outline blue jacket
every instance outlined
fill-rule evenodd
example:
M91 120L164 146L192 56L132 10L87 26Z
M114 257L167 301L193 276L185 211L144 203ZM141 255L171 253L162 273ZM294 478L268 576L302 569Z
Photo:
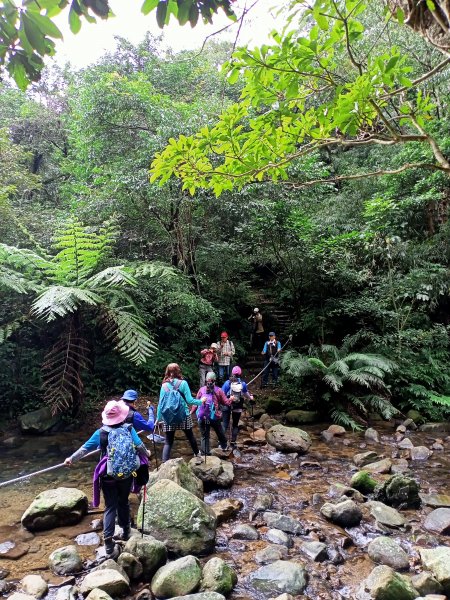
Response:
M270 358L269 347L269 343L267 340L264 345L263 352L269 358ZM281 344L278 340L276 343L276 351L280 351L281 349Z
M154 415L154 411L152 407L149 408L148 417L149 417L147 422L141 414L141 413L130 407L130 409L134 411L132 425L137 432L142 430L152 432L154 429L154 421L155 423Z

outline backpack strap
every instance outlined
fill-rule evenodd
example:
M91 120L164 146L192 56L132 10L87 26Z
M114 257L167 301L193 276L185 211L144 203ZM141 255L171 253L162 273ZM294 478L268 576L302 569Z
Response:
M187 402L185 394L179 389L182 383L182 380L177 380L177 383L173 385L174 390L179 392L186 404L187 404Z
M136 410L131 407L129 407L129 411L125 421L126 424L131 424L132 426L134 417Z
M107 449L109 432L102 428L101 427L100 434L100 447L101 457L103 458L107 453Z

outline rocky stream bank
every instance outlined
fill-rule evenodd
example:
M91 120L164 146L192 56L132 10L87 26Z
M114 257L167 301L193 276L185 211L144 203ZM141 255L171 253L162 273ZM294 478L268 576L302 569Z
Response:
M79 463L74 470L61 470L16 486L0 489L0 593L12 600L78 600L181 598L192 600L304 599L407 600L417 598L440 600L450 597L450 489L449 468L450 427L446 424L425 424L418 428L412 418L401 424L377 422L363 433L347 432L339 426L304 425L307 414L290 414L288 428L267 415L261 415L253 430L250 423L242 424L240 456L226 456L217 450L200 465L194 464L180 438L176 446L185 458L171 460L152 473L144 501L132 501L138 529L130 540L121 543L122 552L117 561L105 561L101 537L101 510L89 510L91 463ZM78 445L70 435L42 438L23 438L28 453L20 465L27 473L34 469L32 446L48 464L59 461ZM18 463L17 444L7 443L2 445L2 481L10 478Z

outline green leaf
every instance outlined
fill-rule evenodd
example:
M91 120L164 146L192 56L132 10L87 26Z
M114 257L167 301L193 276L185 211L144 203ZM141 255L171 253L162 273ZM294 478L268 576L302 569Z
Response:
M399 23L399 24L403 25L404 23L405 15L403 10L399 7L398 6L396 13L396 18Z
M436 9L435 3L431 0L426 0L426 3L427 7L429 10L434 12Z
M53 38L62 39L62 34L58 27L54 24L50 18L46 16L31 12L28 12L29 18L33 21L40 31L43 34Z
M396 56L391 57L387 64L385 68L385 72L387 73L394 68L398 61L400 57L398 55Z
M192 2L185 0L181 0L178 7L178 20L180 24L181 25L185 25L189 19L189 13L192 3Z
M141 8L141 12L145 15L149 14L149 13L157 7L159 3L159 0L145 0Z
M79 16L73 7L72 5L69 12L69 23L70 29L73 34L77 34L80 30L82 25L81 20Z
M191 25L191 27L195 27L198 21L199 13L198 7L196 3L194 2L191 6L189 12L189 21Z
M44 55L46 51L45 37L36 24L30 17L30 14L26 12L22 12L21 19L26 37L33 49L35 49L39 54Z
M166 0L163 0L158 3L156 14L156 18L158 26L159 26L162 30L164 26L167 13L168 4Z

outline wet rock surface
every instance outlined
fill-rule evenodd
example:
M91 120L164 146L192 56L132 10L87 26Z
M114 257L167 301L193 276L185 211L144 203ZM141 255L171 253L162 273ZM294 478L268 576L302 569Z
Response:
M378 600L391 591L409 597L449 594L448 535L425 529L424 524L435 509L449 508L445 497L450 495L448 483L450 439L441 434L413 431L411 427L396 431L396 425L375 422L380 441L368 441L362 433L329 431L333 437L328 443L321 436L327 425L304 426L311 439L307 457L299 457L297 451L279 451L273 446L246 446L241 442L252 437L252 426L243 417L239 437L241 456L227 459L234 466L234 480L230 488L212 488L201 501L198 484L185 491L190 501L206 505L208 512L218 505L213 540L202 561L202 577L196 589L180 597L196 600L223 600L225 591L217 593L221 573L231 567L239 580L227 597L231 600L266 600L280 597L307 600L373 600L367 588L362 588L375 568L392 569L381 572L388 582L386 588L381 585L377 594ZM92 561L105 550L94 545L76 545L85 573L76 572L75 576L53 575L48 567L48 557L55 550L90 539L92 521L101 517L101 509L86 516L79 523L33 534L25 532L17 525L24 510L43 488L56 488L62 484L78 488L90 497L93 460L87 464L79 464L63 473L52 473L17 490L10 488L7 494L0 494L0 541L12 540L28 546L28 552L16 560L1 557L0 566L9 572L1 582L13 587L6 592L25 594L14 581L28 574L43 575L53 587L47 600L80 600L77 590L87 574L115 571L122 584L126 600L151 600L150 584L156 570L177 558L170 552L167 559L166 537L152 541L152 536L144 535L143 543L160 544L160 553L141 547L142 535L120 545L124 551L112 568L109 560L100 571L92 571ZM270 591L254 585L251 575L278 562L292 563L304 570L305 586L282 590L275 585ZM354 460L355 454L373 462L390 459L393 473L396 466L409 470L405 474L414 484L396 481L388 474L369 474L377 484L376 490L356 490L352 478L357 471ZM335 507L350 500L361 510L362 516L358 524L346 527L325 517L320 510L327 503ZM399 448L399 438L406 434L414 447L432 448L433 442L443 445L444 451L430 456L425 460L411 460L408 448ZM61 451L69 453L78 443L66 451L68 440L49 438L48 462L59 462ZM258 534L257 539L236 539L231 532L240 525L252 526ZM92 600L106 600L122 597L117 593L94 588L87 596ZM400 549L398 562L393 563L390 548L377 548L376 540L386 538ZM188 470L192 453L180 435L175 448L185 456L184 464ZM183 488L179 483L191 477L181 464L171 484ZM211 562L210 584L203 592L204 567ZM145 514L159 512L154 497L147 500ZM265 512L288 518L288 527L272 521ZM201 525L194 507L190 526ZM136 516L139 501L131 495L132 511ZM165 508L173 506L174 498L167 494ZM376 564L383 551L385 564ZM4 445L2 453L11 453L12 449ZM29 472L35 469L30 462L25 468ZM169 480L161 477L155 486ZM417 494L409 494L415 484ZM13 450L18 453L26 443ZM408 570L403 553L409 562Z

